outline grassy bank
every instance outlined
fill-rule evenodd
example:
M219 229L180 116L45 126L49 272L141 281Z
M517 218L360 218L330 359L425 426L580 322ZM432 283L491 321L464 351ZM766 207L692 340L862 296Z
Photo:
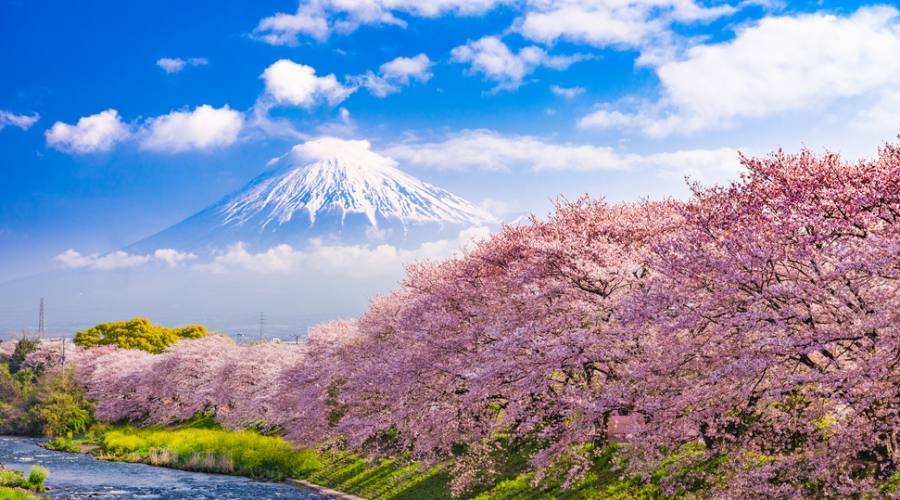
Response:
M644 484L635 477L622 477L622 472L616 470L615 461L616 447L605 448L593 461L591 467L584 478L563 489L562 481L551 475L540 481L535 481L534 473L526 472L526 461L524 456L514 453L510 454L508 463L502 464L498 475L493 482L462 495L463 499L475 500L566 499L564 500L655 498L660 497L657 486ZM370 461L351 454L321 456L323 468L310 476L309 480L338 490L373 499L411 500L424 498L435 499L450 499L450 477L444 465L426 468L397 459Z
M170 430L162 429L141 429L126 427L105 432L97 440L101 457L127 461L148 463L154 465L196 471L240 475L259 479L280 481L290 477L305 477L321 467L314 451L306 450L297 450L281 438L264 436L251 431L232 432L216 429L183 428Z
M403 458L371 460L349 453L318 452L296 448L279 437L264 436L252 431L231 432L222 429L187 426L178 428L98 427L82 439L60 438L51 443L50 448L91 453L105 459L145 463L186 470L242 475L259 479L280 480L291 477L369 499L411 500L425 498L438 500L451 498L449 463L426 468ZM590 457L589 466L582 479L563 488L562 478L567 468L562 464L539 481L527 469L527 457L532 449L509 447L502 450L503 458L492 481L459 497L468 500L528 500L647 499L665 498L658 484L665 477L695 477L690 490L676 492L677 497L697 498L708 496L710 486L701 477L717 481L722 479L715 462L683 460L702 451L699 445L687 448L674 455L654 474L645 480L623 472L624 464L616 444L585 455ZM900 473L881 487L882 497L893 498L900 489Z
M99 428L84 439L57 439L50 447L71 451L88 451L104 459L144 463L186 470L240 475L267 480L282 480L289 477L306 480L319 485L366 498L402 500L450 498L450 476L445 465L425 467L402 458L371 460L349 453L320 452L297 449L279 437L264 436L252 431L231 432L218 428L205 428L195 426L176 428L137 428L133 427ZM590 469L583 479L564 489L560 480L548 479L535 483L533 474L526 471L526 453L512 451L494 481L461 497L471 499L521 499L653 498L659 496L657 487L632 477L623 477L617 466L616 447L609 447L596 454Z
M0 498L7 500L30 500L39 498L33 493L45 491L44 482L48 474L48 470L40 466L33 466L28 476L23 475L20 471L5 469L0 466Z
M7 500L35 500L40 498L28 491L23 489L7 487L0 487L0 499Z

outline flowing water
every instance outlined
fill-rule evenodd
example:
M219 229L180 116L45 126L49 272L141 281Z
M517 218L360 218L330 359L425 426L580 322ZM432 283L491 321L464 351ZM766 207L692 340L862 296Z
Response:
M27 474L31 466L37 464L45 467L51 472L46 482L47 492L53 499L159 499L163 500L178 499L289 499L316 500L324 498L314 493L282 484L256 481L241 477L181 471L140 464L103 461L88 455L51 451L38 446L40 439L15 437L0 437L0 464L7 468L21 470Z

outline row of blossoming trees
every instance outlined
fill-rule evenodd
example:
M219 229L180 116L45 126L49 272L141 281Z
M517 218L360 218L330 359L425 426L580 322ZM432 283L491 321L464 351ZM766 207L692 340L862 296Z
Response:
M728 187L695 188L691 200L612 205L587 199L561 203L549 218L506 229L457 259L411 266L400 291L375 300L362 319L319 325L305 344L239 346L220 336L183 341L159 355L104 346L79 353L81 377L103 420L169 424L210 409L228 428L254 427L278 431L305 447L329 444L382 453L411 451L418 460L441 461L453 457L458 488L486 478L498 434L544 443L532 459L537 469L564 460L574 478L585 468L583 446L606 444L611 420L626 417L632 435L626 448L632 467L646 473L686 445L703 452L683 455L682 460L715 461L719 470L710 487L724 496L752 493L769 496L839 496L876 489L896 473L900 450L900 148L888 145L872 160L848 164L835 155L778 154L762 159L744 159L745 177Z

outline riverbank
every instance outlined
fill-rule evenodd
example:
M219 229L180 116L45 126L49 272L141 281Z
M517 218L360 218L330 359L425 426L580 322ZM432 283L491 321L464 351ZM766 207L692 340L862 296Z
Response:
M27 500L38 499L35 493L43 492L45 488L44 483L48 473L47 469L40 466L32 466L27 477L22 471L13 469L6 469L0 463L0 499L9 500Z
M24 489L7 487L0 487L0 499L7 500L38 500L39 498L29 491Z
M370 461L348 454L318 453L312 450L297 449L279 437L264 436L252 431L229 431L218 428L197 428L195 423L181 428L137 428L129 426L106 428L99 426L83 437L74 439L59 438L46 444L49 449L90 455L102 460L129 463L138 463L174 469L241 476L270 481L287 481L330 497L361 498L449 498L449 491L445 486L449 478L441 477L435 482L432 474L415 464L402 464L397 460Z
M146 464L173 469L252 477L291 484L327 498L356 499L413 500L425 498L439 500L451 500L451 462L426 468L403 457L373 460L350 453L319 452L295 448L279 437L264 436L252 431L229 431L218 428L147 428L99 426L81 439L56 439L50 447L95 457L109 462ZM524 498L539 500L564 500L703 497L711 493L713 484L723 479L716 461L695 460L703 454L700 445L689 447L671 455L661 468L646 478L626 474L627 466L616 444L597 450L582 450L586 471L581 479L564 487L565 472L570 464L562 463L547 470L545 476L539 479L528 470L527 459L532 449L509 446L499 448L504 458L501 467L477 489L464 492L455 498L470 500L516 500ZM660 485L669 479L681 476L704 478L694 482L692 489L664 492ZM890 497L900 483L900 477L896 477L882 488L883 496Z
M323 500L323 496L311 490L271 481L258 481L239 476L202 473L150 466L145 464L100 460L89 454L78 454L47 450L39 446L45 439L8 436L0 436L0 454L6 467L22 471L27 475L32 465L39 465L49 469L50 474L46 481L46 494L53 499L102 498L109 500L129 500L135 498L154 498L160 500L181 500L185 498L200 500L243 500L249 498L276 498L284 500ZM0 498L7 498L0 493Z
M402 457L375 460L348 453L320 452L296 449L279 437L264 436L252 431L233 432L217 428L139 428L125 427L99 428L81 439L59 439L54 442L56 448L74 452L87 453L103 460L147 464L175 469L238 475L277 481L288 481L331 497L403 500L427 498L450 500L451 496L450 463L426 467ZM533 474L527 471L527 450L509 450L503 466L482 488L462 494L459 498L476 500L531 498L537 499L652 498L660 495L658 486L621 474L621 464L614 446L592 455L591 464L585 477L568 488L562 488L562 479L552 474L537 483Z

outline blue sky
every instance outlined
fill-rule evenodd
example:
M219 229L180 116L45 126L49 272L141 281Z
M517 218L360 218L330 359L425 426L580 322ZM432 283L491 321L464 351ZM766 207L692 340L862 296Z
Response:
M554 196L587 193L616 200L685 195L683 175L718 183L737 175L735 150L758 155L779 147L838 150L854 157L868 155L900 130L900 16L892 3L662 0L512 0L226 1L0 1L0 170L0 282L55 268L53 257L72 247L85 254L111 252L181 220L244 184L294 144L323 135L370 140L373 149L398 161L403 169L509 218L524 212L546 213Z

